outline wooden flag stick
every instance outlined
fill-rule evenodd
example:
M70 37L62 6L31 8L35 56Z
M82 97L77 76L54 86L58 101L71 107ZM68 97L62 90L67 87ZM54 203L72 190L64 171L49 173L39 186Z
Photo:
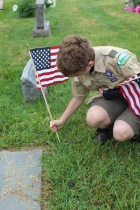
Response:
M53 120L49 107L45 96L44 91L41 84L40 79L39 79L37 71L33 61L32 58L28 43L26 41L27 48L29 52L30 57L32 61L34 68L35 71L39 82L39 84L41 88L42 94L44 98L48 111L52 122ZM57 131L56 133L57 136L59 143L60 141Z

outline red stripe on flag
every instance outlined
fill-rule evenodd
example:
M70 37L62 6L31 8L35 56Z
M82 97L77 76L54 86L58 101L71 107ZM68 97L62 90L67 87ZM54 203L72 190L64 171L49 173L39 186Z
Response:
M59 49L59 46L53 46L55 47L50 47L50 49Z
M133 100L134 106L136 107L136 101L134 95L132 93L131 90L129 86L127 86L127 89L130 96L131 96L132 100ZM131 110L133 109L133 113L137 114L135 112L135 110L133 109L131 101L129 100L130 102L129 103ZM128 98L128 99L130 99Z
M135 97L135 106L139 113L140 113L140 109L138 105L139 103L140 105L140 94L137 89L137 85L136 87L137 83L133 82L131 84L134 90L135 94L136 94L138 99L138 104ZM136 84L136 85L135 86L135 84Z
M57 66L55 65L51 65L50 68L51 70L51 68L55 68Z
M123 96L125 96L125 97L127 100L132 112L135 114L133 115L136 115L135 111L132 109L131 102L129 98L129 96L127 96L123 88L120 87L120 91ZM127 89L128 91L128 88Z
M51 51L50 55L53 56L57 55L59 53L57 52L52 53Z
M44 76L51 75L57 73L61 73L57 70L54 71L41 73L40 75L38 72L38 75L39 77ZM36 77L37 79L37 74ZM63 76L63 75L62 74L62 76Z
M51 59L51 63L56 61L56 59Z
M140 95L137 89L137 86L134 84L138 84L134 82L130 82L129 84L123 85L122 86L124 87L120 87L120 91L122 95L124 95L127 100L129 104L129 106L133 113L139 117L138 114L137 114L135 109L138 109L136 110L140 113L139 103L140 103L140 97L139 99ZM129 85L131 84L132 88L133 86L133 92L134 90L135 96L131 90ZM137 96L139 101L137 104L136 98L136 94ZM127 92L124 91L127 91L122 88L125 87L127 89L128 93L127 95ZM130 98L131 96L131 100ZM133 108L132 106L133 104Z
M58 75L52 77L41 79L40 81L41 83L47 81L52 80L58 78L58 79L61 78L59 79L64 78L64 77L60 75L56 76Z
M50 86L51 85L59 83L62 83L70 79L66 79L62 81L58 81L52 82L51 83L42 85L42 87ZM38 87L39 91L40 90L42 89ZM37 84L39 85L38 81Z

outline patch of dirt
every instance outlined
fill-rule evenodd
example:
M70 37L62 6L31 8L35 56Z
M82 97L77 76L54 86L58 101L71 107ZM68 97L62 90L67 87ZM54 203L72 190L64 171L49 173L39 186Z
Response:
M7 28L10 27L6 24L2 22L0 24L0 28L3 27L3 28ZM2 11L1 9L0 11Z
M129 17L129 15L125 15L121 16L123 15L116 12L108 12L108 14L112 15L114 17L121 17L119 18Z
M76 7L74 7L69 9L71 12L77 12L81 10Z
M13 66L22 62L24 62L26 57L28 56L30 60L30 56L28 50L24 49L26 50L22 50L24 51L20 54L14 57L16 58L14 62L13 60L13 63L10 65Z
M51 152L45 147L47 146L24 146L26 147L22 147L21 149L18 149L15 147L7 149L3 149L2 151L14 152L21 151L29 151L38 150L42 150L44 152Z
M41 210L49 210L48 205L49 198L51 193L52 189L51 185L47 179L46 174L46 171L45 172L43 167L42 170L42 174L45 174L43 177L42 175L42 184L41 193L42 191L41 197L43 201L42 204Z
M83 23L87 25L92 25L96 24L96 20L94 19L89 21L88 19L81 17L79 19L81 24L82 23Z

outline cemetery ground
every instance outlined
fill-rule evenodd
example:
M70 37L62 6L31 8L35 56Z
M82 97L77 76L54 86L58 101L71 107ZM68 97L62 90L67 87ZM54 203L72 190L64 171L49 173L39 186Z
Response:
M126 48L136 54L140 63L140 16L118 8L127 3L123 0L72 0L66 1L62 0L58 0L55 8L47 8L45 11L46 20L50 20L52 34L52 38L43 38L33 39L31 35L36 20L35 17L24 19L19 18L17 12L13 12L11 7L18 2L11 0L5 0L3 9L0 13L0 151L6 150L11 151L35 150L41 147L43 151L42 162L43 171L42 176L42 196L39 200L42 205L42 210L52 209L75 210L102 210L107 209L122 210L127 209L136 210L140 209L140 145L134 145L129 141L121 143L111 139L104 146L100 146L96 140L97 135L96 130L87 126L85 117L88 108L88 104L84 103L80 109L75 113L62 129L58 131L60 139L60 144L58 141L56 135L52 133L49 127L50 118L43 97L33 102L24 102L21 86L20 79L23 70L30 57L26 45L26 40L31 49L39 47L54 46L60 45L63 38L68 35L75 34L91 39L93 46L99 46L108 45ZM48 87L49 93L47 100L49 104L53 119L59 119L67 106L72 97L71 88L71 78L69 81Z

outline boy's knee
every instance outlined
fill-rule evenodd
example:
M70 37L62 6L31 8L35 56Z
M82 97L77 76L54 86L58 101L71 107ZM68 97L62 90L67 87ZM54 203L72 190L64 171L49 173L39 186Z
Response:
M134 133L131 127L126 122L119 120L115 122L113 130L113 135L114 139L118 140L116 141L120 141L122 142L132 138L134 135Z
M87 124L91 127L99 127L99 125L103 122L105 118L103 114L101 112L99 108L95 106L92 107L88 110L86 118Z
M115 127L113 130L113 136L115 140L122 142L128 139L127 134L127 130L124 129L119 127Z
M124 135L118 131L114 131L113 134L114 139L118 141L124 141Z
M88 125L91 127L96 127L96 124L99 122L95 121L96 115L95 117L92 113L88 112L86 116L86 120ZM95 122L96 122L96 123L95 124Z

